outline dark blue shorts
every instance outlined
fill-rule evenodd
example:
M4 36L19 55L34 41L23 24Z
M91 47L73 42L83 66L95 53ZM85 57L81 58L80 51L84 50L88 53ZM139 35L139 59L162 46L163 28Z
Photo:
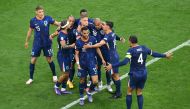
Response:
M129 77L130 75L129 84L130 88L135 89L139 88L142 89L144 88L146 80L147 80L147 71L145 70L141 70L143 71L131 71Z
M63 56L63 54L58 52L57 57L58 62L60 67L60 70L64 72L70 72L71 62L70 57L68 56Z
M43 50L44 56L48 57L52 57L53 55L53 50L51 46L41 47L37 46L33 46L31 54L32 57L39 57L41 53L41 50Z
M113 64L120 62L119 61L119 55L116 53L112 54L110 54L110 63ZM119 67L114 67L113 69L112 67L111 74L115 73L119 73Z
M82 78L86 78L88 76L86 75L93 76L97 75L97 71L95 62L89 62L88 64L84 64L80 62L81 69L78 69L78 77Z

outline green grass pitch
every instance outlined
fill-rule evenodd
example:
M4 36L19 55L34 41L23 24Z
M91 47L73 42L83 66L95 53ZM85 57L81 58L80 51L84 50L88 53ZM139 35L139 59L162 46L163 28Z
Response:
M36 6L40 4L44 6L46 14L51 16L55 19L59 21L72 14L78 18L80 9L85 8L89 11L89 16L93 18L98 17L104 20L110 20L115 23L114 27L115 31L118 35L123 36L127 39L130 34L136 34L139 38L140 44L144 44L154 50L160 52L164 52L190 39L190 0L55 0L57 1L49 0L1 0L0 3L0 55L1 59L0 64L0 109L58 109L77 99L78 99L78 77L74 78L75 87L72 91L75 93L72 95L68 95L58 96L54 94L53 89L52 75L49 67L44 57L41 55L37 62L34 77L34 83L29 86L25 85L25 81L28 79L29 73L30 50L31 51L33 36L30 41L29 49L24 49L24 44L27 30L28 30L30 17L31 18L35 16L34 10ZM175 52L173 59L169 61L162 59L155 63L148 66L148 79L143 93L144 95L144 109L190 109L189 99L190 101L190 63L190 48L187 46ZM125 102L125 98L127 86L127 78L122 81L122 88L123 98L116 100L111 100L107 97L111 96L105 90L93 96L95 101L92 103L87 103L83 106L75 105L70 109L126 109ZM126 41L125 45L118 42L117 45L121 59L123 59L126 51L129 48ZM58 74L59 76L60 72L56 58L57 46L56 38L53 42L54 54L54 58ZM120 68L120 74L122 75L129 71L129 66ZM137 109L136 97L134 93L133 100L132 109ZM55 29L55 27L51 26L51 34ZM105 84L105 76L103 70L103 81ZM149 60L152 59L150 56Z

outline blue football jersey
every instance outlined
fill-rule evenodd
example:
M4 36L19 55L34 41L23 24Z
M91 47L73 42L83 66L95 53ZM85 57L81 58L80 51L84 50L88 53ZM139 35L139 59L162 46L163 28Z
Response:
M89 44L89 45L93 45L96 44L96 40L93 36L89 36L89 40L86 42L82 41L81 38L76 41L76 50L79 51L79 59L80 63L82 63L88 65L90 61L94 61L95 60L96 52L96 48L91 48L87 49L83 48L83 46Z
M147 55L151 55L152 51L148 48L144 46L135 46L137 47L133 47L128 50L126 54L126 58L129 58L131 62L129 63L131 63L130 66L130 71L135 71L144 70L146 69L146 65L145 67L146 63Z
M35 17L30 20L30 28L34 29L34 40L33 45L36 46L47 46L51 45L52 42L49 38L49 27L51 23L52 25L55 21L52 17L48 16L43 16L45 17L41 20L39 20Z
M61 44L61 40L62 42L64 40L67 45L69 45L69 41L68 34L66 34L60 31L58 37L57 36L58 47L59 51L57 52L62 52L63 56L69 56L70 52L70 48L63 48Z
M103 39L106 43L108 43L109 48L110 52L117 52L116 41L116 37L115 33L111 32L110 33L105 35Z

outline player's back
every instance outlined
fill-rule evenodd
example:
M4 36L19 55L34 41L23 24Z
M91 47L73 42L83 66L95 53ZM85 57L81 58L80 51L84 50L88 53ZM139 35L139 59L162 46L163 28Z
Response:
M130 71L134 71L145 70L146 68L145 64L146 65L147 54L148 56L149 52L148 48L144 47L146 46L142 46L138 45L140 46L133 47L128 50L127 54L130 54L131 56L131 58Z

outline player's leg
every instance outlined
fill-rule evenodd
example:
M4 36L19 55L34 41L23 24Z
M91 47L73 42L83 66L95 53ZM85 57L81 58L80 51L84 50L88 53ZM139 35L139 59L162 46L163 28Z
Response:
M78 77L80 78L79 85L79 90L80 100L79 104L82 105L84 105L84 90L86 86L86 81L85 83L86 79L86 74L87 72L86 71L82 69L78 69Z
M138 74L142 74L141 75L140 77L138 82L137 80L137 93L136 91L137 95L137 100L139 109L142 109L143 107L143 96L142 92L146 82L147 78L147 73L145 69L142 73L142 70L141 72L137 72Z
M142 109L143 107L143 100L142 89L138 88L137 89L137 100L139 109Z
M27 86L28 85L32 83L33 81L33 77L35 68L36 60L37 62L37 57L39 57L41 52L41 48L39 47L33 47L31 54L31 61L29 66L30 72L29 71L30 75L29 81L28 79L26 82Z
M61 74L59 78L54 87L55 91L55 92L57 95L61 95L61 93L66 94L70 94L71 92L66 91L66 83L68 79L69 75L69 64L68 64L66 59L68 58L63 57L61 52L59 53L58 53L57 57L59 65L61 70ZM64 90L63 88L60 92L59 88L61 84L65 84L63 86Z
M43 48L44 56L46 56L46 59L49 64L49 66L52 72L53 76L53 82L56 82L57 80L57 78L55 68L55 64L54 64L52 56L53 56L53 51L50 45L49 47L45 47Z
M113 80L116 87L116 92L114 96L113 94L113 98L116 98L114 99L119 98L122 96L121 91L121 82L120 77L118 73L118 68L113 68L112 71L113 72L112 75ZM116 73L115 74L115 72L116 72Z
M133 80L131 76L128 82L127 94L126 99L126 103L127 109L131 109L132 99L132 93L134 88L136 87L135 84L134 80Z
M94 90L97 85L98 87L98 79L97 70L95 64L91 66L89 66L88 71L89 74L91 78L92 84L91 82L90 88L91 89L87 90L88 101L91 102L93 102L92 93Z
M74 76L75 72L75 63L74 54L71 54L70 56L71 62L71 66L69 74L69 80L67 82L68 87L69 85L69 88L74 88L73 81Z
M103 86L102 80L101 77L101 73L102 75L101 70L102 62L101 58L97 55L97 67L98 81L98 87L100 90Z
M113 91L112 87L111 86L111 72L110 71L106 71L106 75L107 87L108 92L112 93Z

